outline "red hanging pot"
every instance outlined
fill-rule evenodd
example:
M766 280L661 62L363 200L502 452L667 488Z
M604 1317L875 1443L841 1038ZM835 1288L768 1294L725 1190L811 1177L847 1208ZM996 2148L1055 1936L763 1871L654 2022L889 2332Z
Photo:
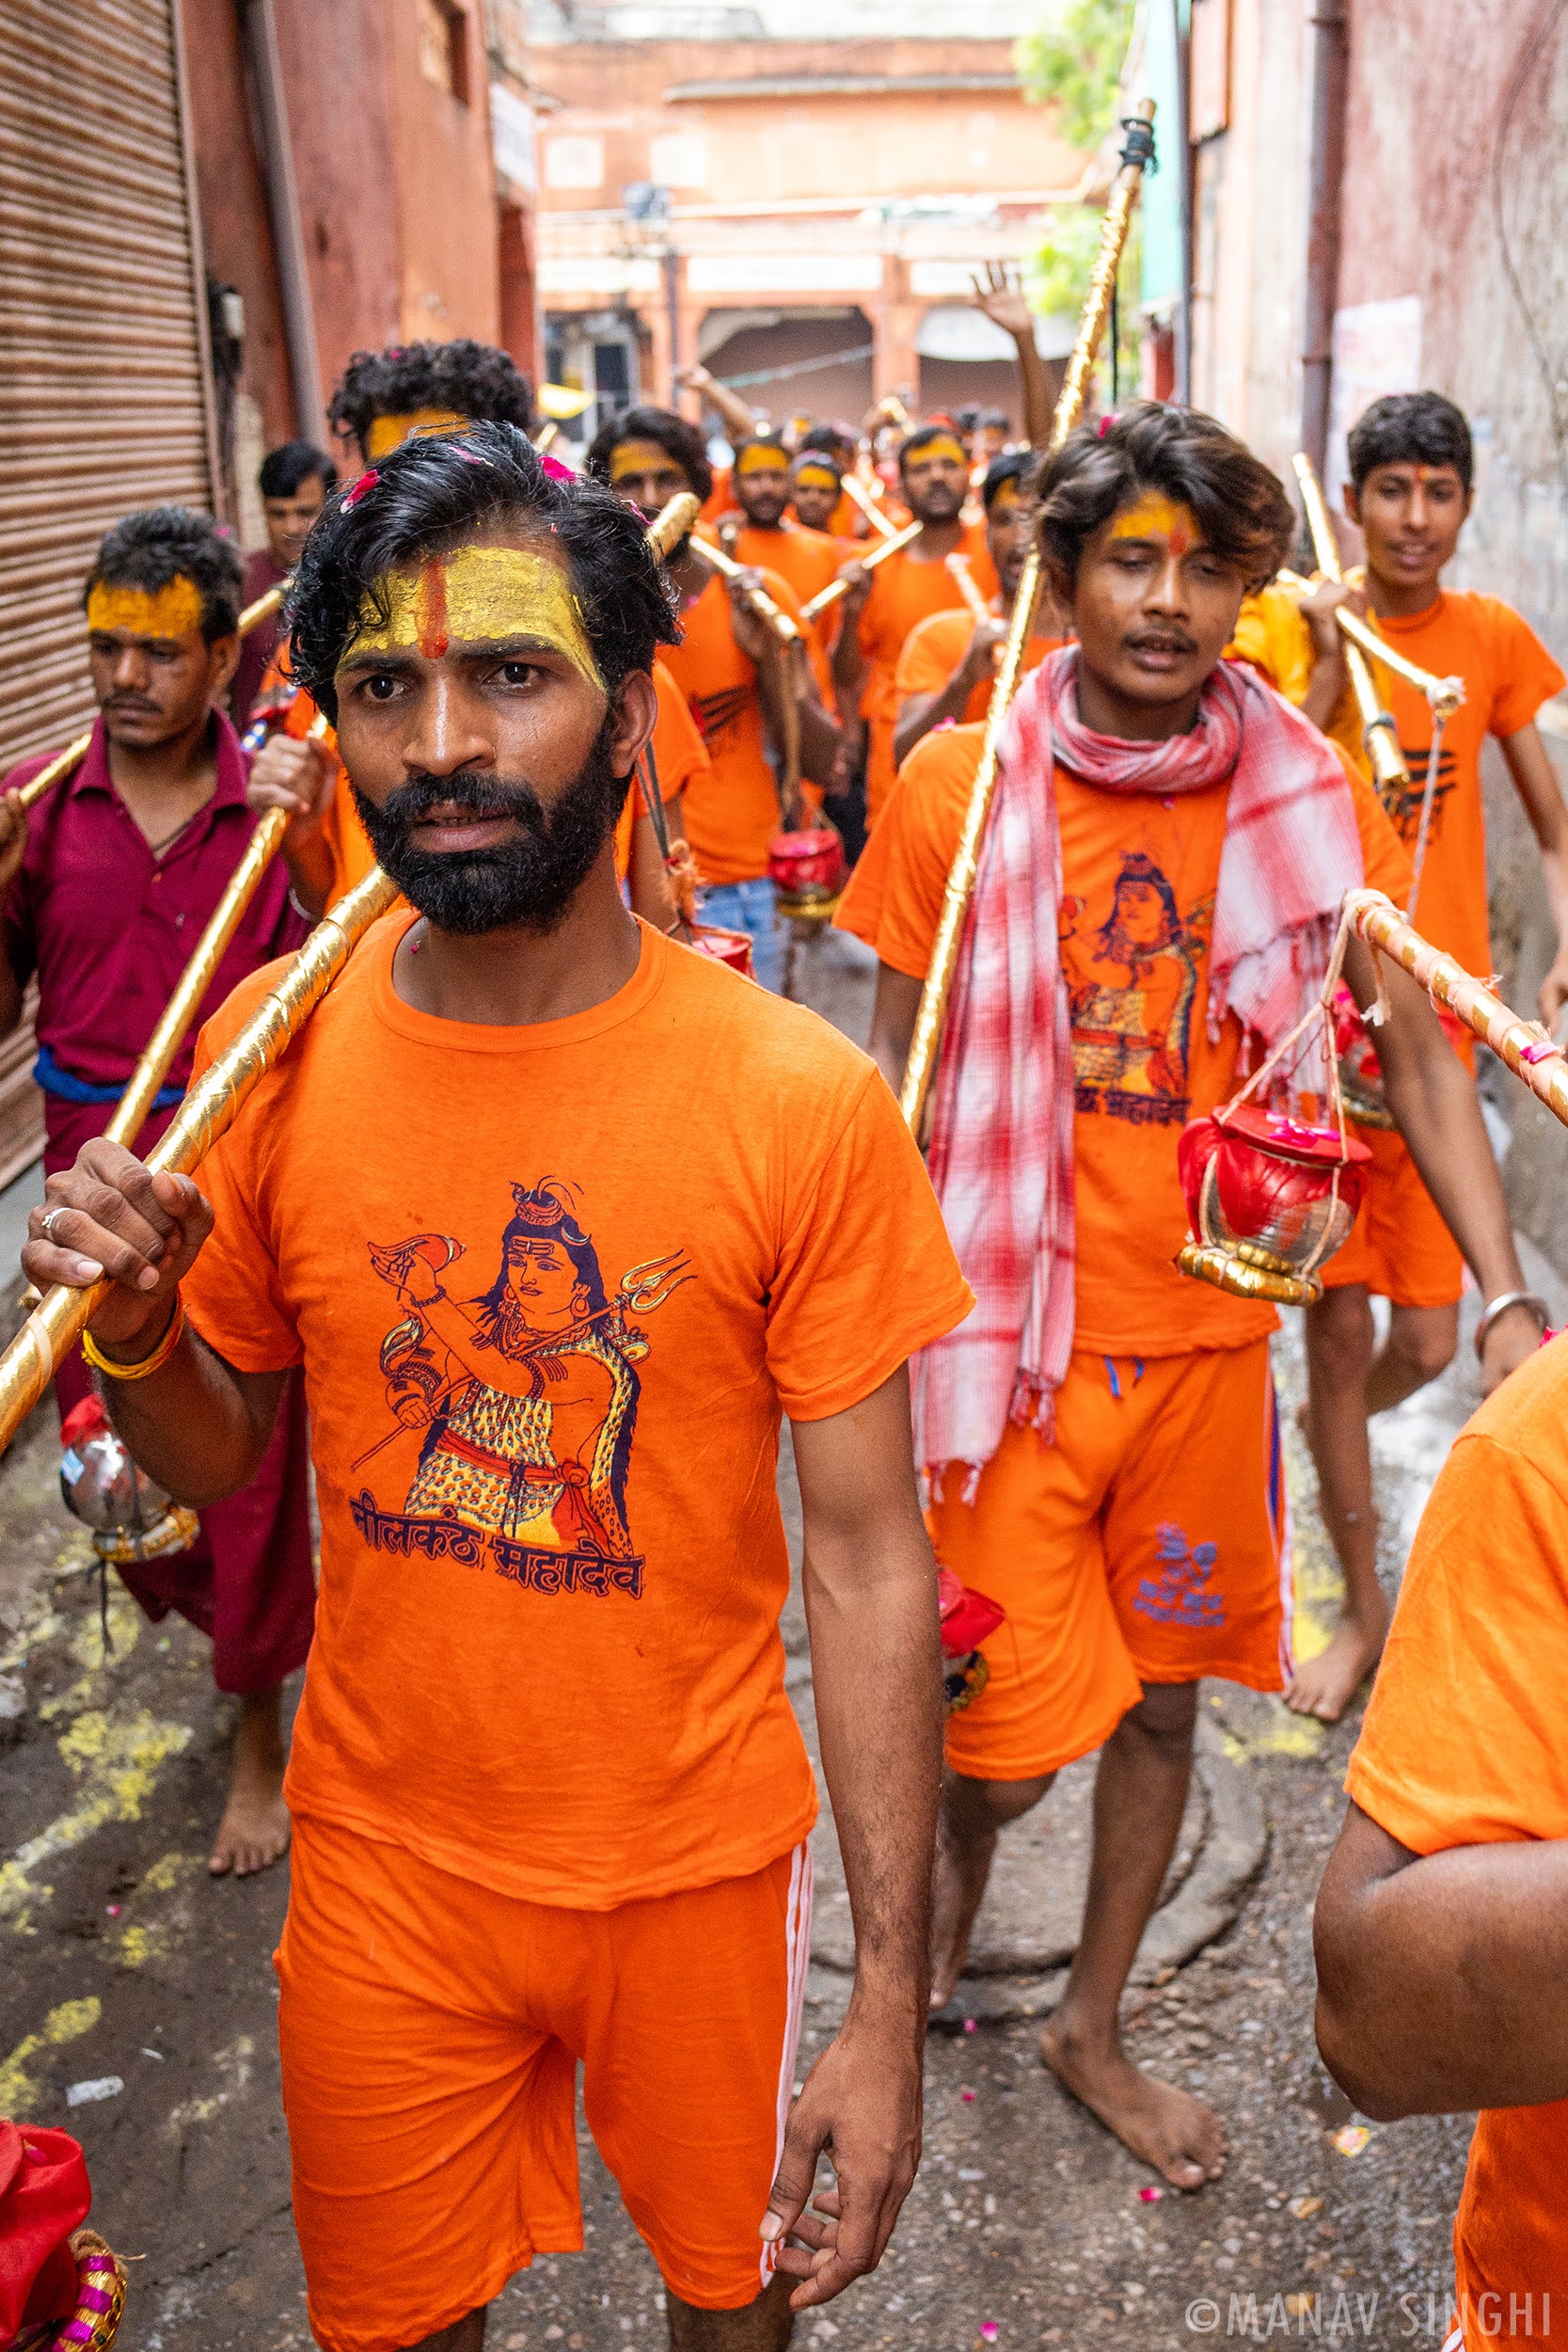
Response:
M1274 1299L1280 1303L1309 1303L1322 1294L1317 1270L1348 1236L1365 1189L1370 1149L1356 1138L1243 1102L1188 1123L1179 1143L1179 1168L1193 1234L1177 1260L1181 1269L1241 1295Z
M768 875L778 893L780 912L786 915L823 915L838 898L848 878L842 841L835 828L826 823L796 831L784 831L772 836L768 846Z
M694 922L687 927L687 937L681 942L694 951L724 963L749 977L753 977L751 939L746 933Z
M979 1645L1005 1622L1005 1610L988 1597L967 1587L953 1571L939 1564L939 1612L946 1708L950 1714L970 1704L986 1685L990 1672Z

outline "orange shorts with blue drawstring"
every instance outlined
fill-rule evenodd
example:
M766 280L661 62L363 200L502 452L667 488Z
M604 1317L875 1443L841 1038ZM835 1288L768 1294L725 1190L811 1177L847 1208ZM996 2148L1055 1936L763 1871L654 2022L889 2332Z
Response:
M1007 1618L983 1646L990 1677L978 1696L948 1720L948 1766L968 1778L1012 1780L1047 1775L1100 1746L1149 1683L1183 1683L1212 1676L1261 1691L1281 1690L1290 1670L1291 1585L1283 1455L1266 1339L1241 1347L1144 1359L1076 1351L1056 1400L1053 1438L1010 1425L968 1503L955 1465L927 1516L939 1558L970 1586L1002 1604Z

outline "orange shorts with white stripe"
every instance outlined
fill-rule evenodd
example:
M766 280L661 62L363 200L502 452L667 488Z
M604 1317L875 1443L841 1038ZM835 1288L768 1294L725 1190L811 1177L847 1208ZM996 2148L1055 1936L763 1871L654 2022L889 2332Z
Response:
M398 2352L483 2307L537 2254L582 2248L574 2100L579 2062L589 2128L670 2288L698 2309L737 2309L753 2301L773 2273L774 2253L759 2237L791 2101L810 1939L811 1860L803 1844L752 1876L594 1913L530 1903L449 1875L406 1851L309 1817L295 1820L290 1907L278 1953L280 2052L296 2227L306 2272L310 2327L325 2352Z
M1266 1338L1241 1347L1140 1360L1076 1350L1056 1400L1053 1439L1011 1425L980 1477L973 1503L961 1500L962 1472L954 1465L928 1517L938 1557L971 1587L1002 1604L1007 1618L983 1646L990 1679L978 1696L948 1720L946 1748L950 1769L972 1779L1021 1780L1051 1773L1100 1745L1150 1683L1182 1683L1212 1676L1269 1692L1282 1689L1290 1666L1291 1581L1283 1457Z

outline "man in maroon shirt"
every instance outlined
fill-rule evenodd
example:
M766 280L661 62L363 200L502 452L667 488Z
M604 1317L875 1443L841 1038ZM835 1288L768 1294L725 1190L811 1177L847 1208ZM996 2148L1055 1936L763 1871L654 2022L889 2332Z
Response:
M240 560L206 516L166 506L129 516L104 537L84 595L98 718L86 759L28 814L15 794L43 760L26 761L6 778L0 808L0 890L5 954L0 960L0 1035L17 1028L29 978L39 981L37 1077L46 1098L45 1171L71 1167L83 1143L103 1131L255 826L245 797L248 765L232 725L216 707L235 670ZM213 1638L215 1682L242 1700L230 1797L209 1867L242 1874L274 1862L289 1841L282 1790L281 1683L309 1648L313 1604L303 1396L295 1380L257 1478L229 1501L201 1514L201 1536L189 1549L119 1571L154 1622L173 1607ZM281 858L263 876L135 1148L144 1153L162 1132L186 1085L198 1029L247 973L300 944L309 926L292 905ZM62 1417L89 1391L85 1361L75 1351L55 1375Z
M258 475L268 545L248 557L244 571L243 604L250 604L293 575L309 530L338 475L332 457L309 442L296 439L269 452ZM280 615L251 629L242 642L230 692L230 709L238 729L245 730L265 674L283 635Z

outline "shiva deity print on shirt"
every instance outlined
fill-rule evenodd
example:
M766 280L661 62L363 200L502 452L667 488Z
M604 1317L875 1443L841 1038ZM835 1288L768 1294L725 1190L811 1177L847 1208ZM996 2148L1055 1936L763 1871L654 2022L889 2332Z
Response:
M1183 915L1174 887L1159 866L1144 852L1124 852L1107 908L1082 897L1064 896L1059 915L1059 945L1069 1001L1077 1112L1117 1117L1136 1124L1181 1125L1189 1117L1189 1062L1193 1024L1212 932L1215 898L1212 893Z
M499 1265L484 1287L471 1291L452 1270L467 1253L455 1237L429 1232L369 1250L374 1271L394 1289L404 1311L383 1340L379 1360L396 1425L355 1465L361 1468L405 1428L424 1431L420 1456L400 1512L365 1490L352 1510L356 1525L372 1547L488 1564L534 1590L641 1593L643 1560L634 1541L626 1495L648 1338L634 1318L657 1310L690 1276L684 1252L676 1250L630 1268L608 1294L594 1244L578 1216L573 1188L550 1178L512 1187L513 1209L500 1238Z

